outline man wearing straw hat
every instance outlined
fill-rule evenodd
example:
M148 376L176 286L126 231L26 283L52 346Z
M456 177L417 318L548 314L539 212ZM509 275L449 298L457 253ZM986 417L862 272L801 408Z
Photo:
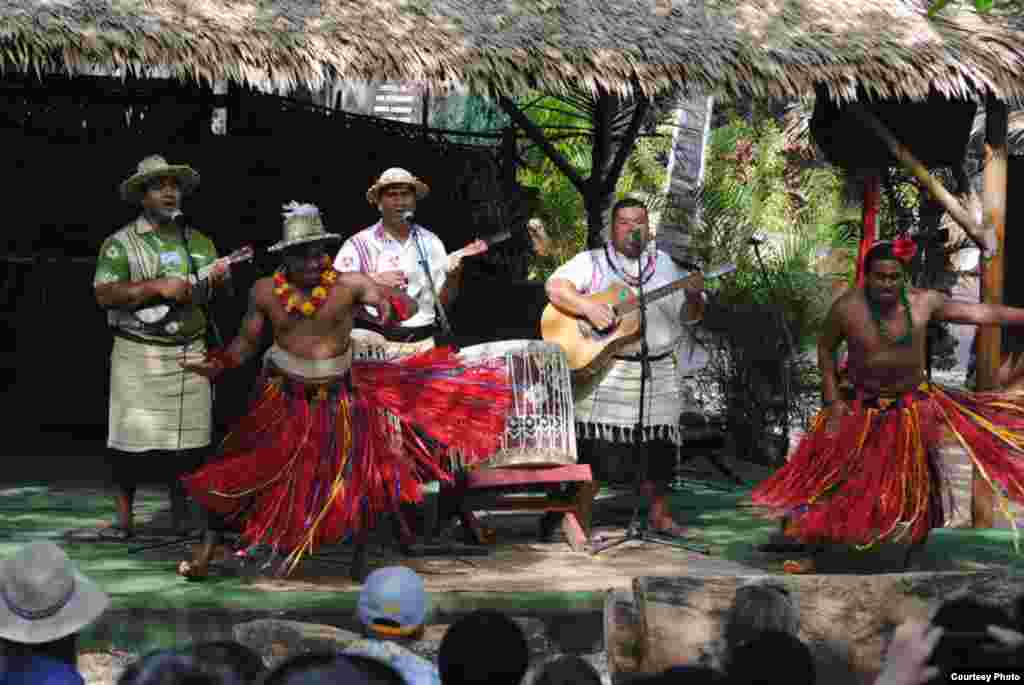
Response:
M170 164L158 154L141 160L135 173L120 185L121 198L142 208L138 217L105 240L100 251L94 281L96 300L106 310L115 341L112 352L108 439L113 479L119 490L116 499L119 520L100 534L119 539L132 537L134 526L132 504L141 472L155 466L169 478L174 526L183 533L186 500L177 477L201 464L203 451L211 442L212 389L206 380L181 371L180 361L202 359L208 322L204 310L193 302L193 286L188 277L213 264L213 283L223 283L227 268L217 263L217 252L211 239L197 230L180 228L177 223L182 197L198 187L200 175L188 165ZM145 327L133 312L161 302L172 302L181 310L175 327Z
M341 237L327 232L315 205L292 203L284 207L284 239L268 250L282 253L283 265L273 276L258 280L251 289L249 307L239 333L226 349L212 351L203 362L185 364L186 368L211 379L257 354L265 327L270 326L275 342L265 355L260 395L222 444L223 458L184 478L187 490L216 515L241 523L243 540L251 546L263 543L286 556L278 570L290 572L304 555L321 545L337 542L351 533L365 534L378 514L397 511L400 504L421 500L420 482L444 476L436 453L420 436L488 456L496 451L511 398L505 371L488 365L466 366L448 349L431 350L398 363L353 359L352 330L355 309L374 306L383 324L410 319L416 312L416 302L402 291L383 287L361 273L337 273L326 248ZM218 536L209 530L193 559L179 565L179 573L189 579L205 578ZM388 423L397 416L399 440L393 440L396 428ZM443 407L428 398L444 397Z
M0 683L7 685L39 683L54 685L84 685L84 681L77 669L78 634L102 615L110 605L109 597L92 581L76 570L67 555L52 541L39 541L25 545L12 556L0 562Z
M439 237L412 219L418 202L429 194L429 186L404 168L386 169L366 193L367 201L381 212L381 220L349 238L335 257L335 268L341 272L360 271L381 285L404 291L418 303L419 312L408 320L394 326L382 326L372 321L361 320L353 337L384 359L396 359L432 348L437 334L441 332L438 324L439 308L451 306L457 296L462 276L462 254L449 255ZM484 250L486 246L481 240L470 246L469 254Z

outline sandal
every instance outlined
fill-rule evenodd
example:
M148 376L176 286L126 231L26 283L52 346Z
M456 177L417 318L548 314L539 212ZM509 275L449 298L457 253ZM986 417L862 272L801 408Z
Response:
M134 531L121 525L116 523L111 524L100 528L96 531L97 538L101 540L118 541L126 541L134 538Z
M668 526L658 526L654 521L648 521L648 529L650 533L667 537L678 538L686 538L701 537L689 528L678 523L673 520Z

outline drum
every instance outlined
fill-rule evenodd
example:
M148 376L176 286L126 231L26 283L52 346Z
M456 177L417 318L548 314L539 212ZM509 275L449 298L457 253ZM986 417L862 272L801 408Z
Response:
M499 449L495 455L481 466L493 468L510 467L540 467L576 464L577 456L573 399L569 368L564 350L557 344L534 340L510 340L465 347L458 355L468 363L491 361L504 364L513 392L513 401Z

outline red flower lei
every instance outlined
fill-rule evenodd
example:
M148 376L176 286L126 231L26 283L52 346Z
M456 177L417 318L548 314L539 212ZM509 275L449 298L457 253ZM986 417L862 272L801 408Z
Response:
M321 275L320 285L312 289L310 298L304 300L298 290L289 282L282 271L277 271L274 275L275 293L288 313L298 311L307 317L312 317L327 299L331 288L337 280L338 274L332 267L330 257L324 256L324 270Z

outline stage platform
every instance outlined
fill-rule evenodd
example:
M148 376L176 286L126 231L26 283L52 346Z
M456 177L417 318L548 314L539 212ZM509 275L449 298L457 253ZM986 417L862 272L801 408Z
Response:
M0 484L0 557L33 539L50 538L62 544L84 573L99 582L113 597L112 611L82 637L84 650L140 653L156 647L230 635L232 625L257 618L278 617L344 626L351 621L359 586L348 577L351 546L341 545L326 548L304 562L289 579L267 577L254 562L245 566L232 559L218 566L209 581L192 584L174 574L178 562L189 554L188 545L168 535L169 513L164 489L143 487L137 503L139 527L137 539L123 543L91 540L88 531L112 519L114 511L109 491L94 482L36 482ZM403 563L422 573L436 611L444 621L478 608L497 608L517 615L550 617L568 624L600 621L611 592L636 593L637 579L659 577L724 588L740 578L780 574L783 557L759 553L756 549L778 526L758 516L745 502L750 490L724 481L710 464L698 459L689 462L683 488L670 497L676 517L700 535L695 541L710 547L710 555L648 543L630 542L596 556L572 551L562 536L543 543L537 537L538 514L501 513L481 514L498 535L488 555L403 559L389 546L390 536L379 530L369 555L370 566ZM1010 530L944 529L936 532L911 570L917 573L1024 573L1024 557L1015 554ZM603 489L594 503L595 535L613 538L623 534L635 501L626 489ZM752 481L764 475L764 469L731 461L727 464ZM835 581L856 587L864 573Z

